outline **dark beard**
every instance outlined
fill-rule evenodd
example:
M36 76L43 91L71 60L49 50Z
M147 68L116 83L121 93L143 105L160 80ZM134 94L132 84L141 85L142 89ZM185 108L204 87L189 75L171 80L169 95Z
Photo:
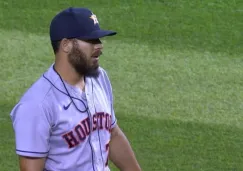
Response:
M70 63L74 68L79 75L89 76L94 77L98 77L99 73L98 68L100 66L93 67L89 65L88 57L87 57L83 51L80 48L79 49L77 44L74 40L73 45L73 47L71 51L68 55L68 60Z

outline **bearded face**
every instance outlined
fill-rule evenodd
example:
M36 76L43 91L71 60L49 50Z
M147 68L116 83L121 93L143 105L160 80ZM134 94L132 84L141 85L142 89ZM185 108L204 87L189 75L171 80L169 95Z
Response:
M68 60L69 62L73 67L76 71L78 73L81 75L97 77L99 72L98 71L99 65L98 60L100 55L102 54L101 49L96 50L93 48L91 48L95 45L89 42L82 42L82 45L85 45L81 47L78 41L80 41L75 39L71 41L73 45L71 50L69 54L68 55ZM83 47L82 49L80 48Z

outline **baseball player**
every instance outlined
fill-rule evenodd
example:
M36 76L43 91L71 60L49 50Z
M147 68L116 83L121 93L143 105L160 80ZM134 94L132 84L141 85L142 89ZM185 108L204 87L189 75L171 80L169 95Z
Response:
M24 93L19 102L15 105L10 114L15 134L16 152L19 157L20 171L109 171L108 161L111 160L121 171L140 171L141 169L137 161L134 153L127 139L118 126L113 107L113 100L111 84L105 70L99 66L99 58L102 53L103 46L99 38L115 35L114 31L100 29L99 23L97 17L89 9L85 8L70 7L62 11L55 16L51 22L50 27L50 39L55 55L55 61L31 87Z

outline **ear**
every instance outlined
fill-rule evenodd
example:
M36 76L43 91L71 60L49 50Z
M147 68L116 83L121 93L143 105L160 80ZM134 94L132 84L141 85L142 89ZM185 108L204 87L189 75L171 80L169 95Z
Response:
M71 51L72 47L72 42L69 40L65 38L61 41L60 46L62 51L66 53L69 53Z

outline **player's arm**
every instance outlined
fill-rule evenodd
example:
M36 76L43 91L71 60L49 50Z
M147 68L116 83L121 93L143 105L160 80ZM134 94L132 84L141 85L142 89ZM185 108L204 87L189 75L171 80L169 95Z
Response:
M109 145L109 158L120 170L121 171L141 171L141 169L137 161L134 153L131 147L129 142L124 134L118 126L113 107L113 100L112 87L110 81L106 72L102 69L104 76L105 82L107 83L105 87L107 87L107 93L108 93L110 97L111 107L112 108L111 113L111 139Z
M19 157L19 165L20 171L44 171L45 159L48 154L49 150L49 141L51 129L51 124L48 117L46 112L47 108L43 108L42 104L38 104L30 102L22 104L17 104L11 113L11 118L13 125L15 136L16 152Z
M44 169L45 162L45 158L30 157L20 156L19 155L19 159L20 171L43 171Z
M112 162L122 171L141 171L141 169L137 161L134 153L131 147L129 142L124 134L121 130L117 124L112 130L111 134L111 138L109 152L109 157Z

